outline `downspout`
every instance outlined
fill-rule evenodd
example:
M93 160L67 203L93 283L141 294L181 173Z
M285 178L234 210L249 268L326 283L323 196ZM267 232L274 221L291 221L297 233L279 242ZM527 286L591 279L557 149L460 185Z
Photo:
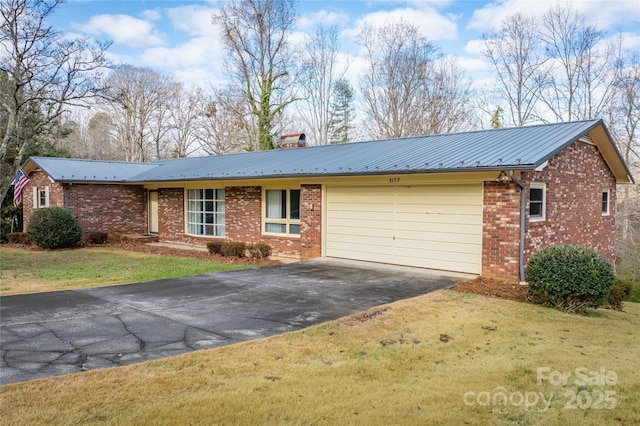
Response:
M510 170L509 173L511 180L517 184L520 188L521 197L520 204L520 229L519 252L519 268L520 282L525 282L524 259L524 249L525 227L525 186L523 182L515 177L513 170Z

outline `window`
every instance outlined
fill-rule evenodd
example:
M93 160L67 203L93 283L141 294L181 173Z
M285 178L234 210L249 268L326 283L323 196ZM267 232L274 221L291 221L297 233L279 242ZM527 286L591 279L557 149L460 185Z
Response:
M264 232L266 233L300 235L300 190L285 190L278 189L276 190L265 190L264 195Z
M187 198L186 202L187 206L187 234L199 236L225 237L225 189L189 189L187 192Z
M610 213L610 190L605 188L602 192L602 199L601 212L603 216L608 216Z
M546 188L545 184L532 183L530 187L529 206L529 217L531 221L541 221L545 220L546 200Z
M33 187L33 209L45 208L49 207L49 186L43 187Z

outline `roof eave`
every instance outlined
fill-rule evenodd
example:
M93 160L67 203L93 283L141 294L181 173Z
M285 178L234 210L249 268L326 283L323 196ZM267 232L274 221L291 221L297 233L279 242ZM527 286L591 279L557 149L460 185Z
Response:
M329 173L302 173L274 174L254 176L249 175L243 176L213 176L192 178L188 177L180 178L155 179L133 180L126 181L126 183L137 183L141 184L179 182L217 181L236 180L286 179L313 178L342 177L374 176L389 175L426 174L460 173L483 172L498 172L511 170L516 171L528 171L536 169L536 165L532 164L528 164L506 165L500 165L481 167L457 168L425 169L389 170L361 171L357 172Z

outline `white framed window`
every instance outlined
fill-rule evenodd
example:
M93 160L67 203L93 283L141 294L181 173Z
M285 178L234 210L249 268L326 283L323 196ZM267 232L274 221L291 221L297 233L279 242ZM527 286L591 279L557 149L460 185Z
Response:
M35 209L46 208L50 206L49 199L49 185L44 187L33 187L33 208Z
M186 192L186 233L190 235L198 236L225 237L225 189L188 189Z
M262 231L266 234L282 234L296 236L300 236L300 189L266 189L263 193L263 220L264 226Z
M529 204L529 220L534 222L537 221L544 221L546 217L546 185L543 183L530 183Z
M610 189L603 189L602 194L601 212L603 216L606 216L610 215Z

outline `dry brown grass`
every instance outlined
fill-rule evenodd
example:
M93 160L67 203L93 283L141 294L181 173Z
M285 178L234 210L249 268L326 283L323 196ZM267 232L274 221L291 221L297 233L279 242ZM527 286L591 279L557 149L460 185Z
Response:
M398 424L638 424L640 420L640 373L638 369L640 305L626 303L625 312L599 310L587 316L572 315L533 305L449 291L442 291L406 300L311 328L266 339L130 366L2 386L0 390L0 424L125 424L130 425L219 424L357 424L377 425ZM567 387L536 384L538 367L548 367L554 371L573 371L581 366L596 372L602 367L617 372L617 384L603 388L614 391L617 405L614 409L565 409L566 392L588 392L595 397L598 386L578 386L572 376ZM555 395L549 410L542 410L542 403L528 409L523 406L505 405L469 406L464 403L465 392L492 392L501 385L510 394L532 392Z

